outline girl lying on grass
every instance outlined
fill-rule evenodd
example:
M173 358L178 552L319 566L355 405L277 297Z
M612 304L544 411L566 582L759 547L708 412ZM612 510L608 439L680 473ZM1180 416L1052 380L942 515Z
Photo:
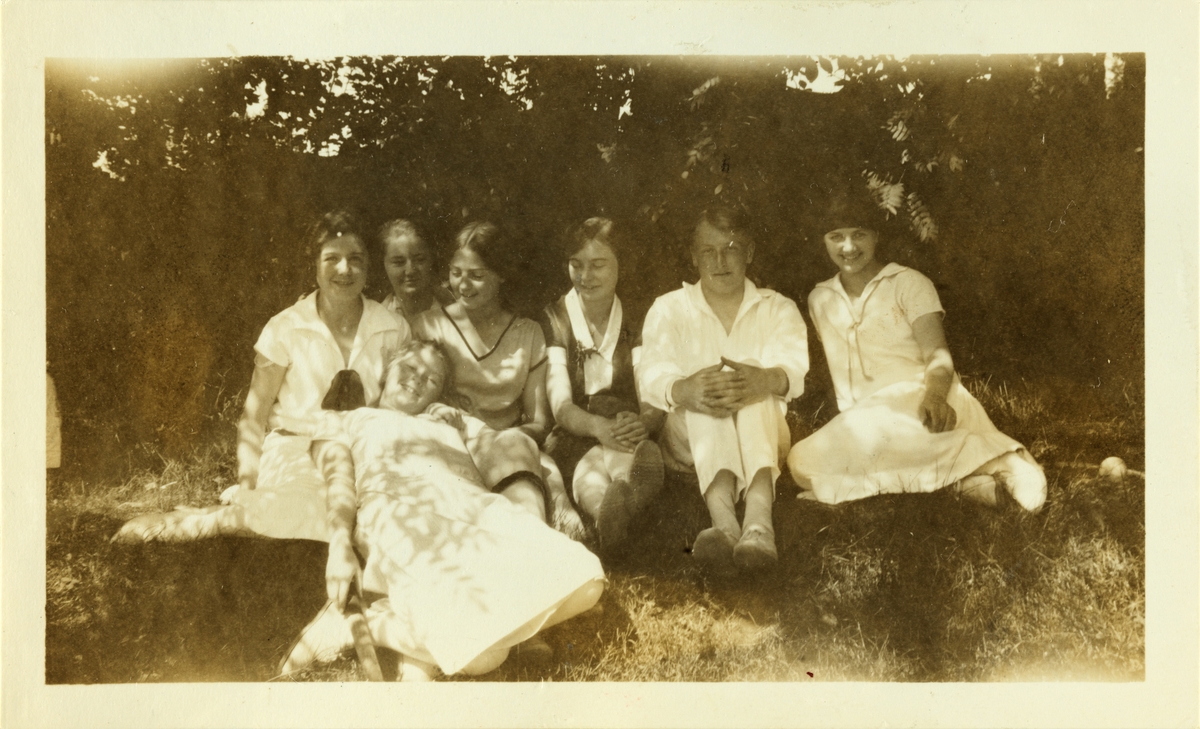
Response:
M326 578L330 603L305 632L281 668L284 673L296 671L316 660L328 659L352 645L351 632L342 614L354 582L360 579L365 598L376 597L364 611L374 641L403 655L403 680L428 680L435 672L483 674L501 665L511 649L539 631L594 607L604 589L604 575L598 559L584 547L552 529L526 509L484 487L505 475L477 468L470 453L487 453L494 431L478 419L434 401L451 385L447 357L435 343L413 342L397 353L387 365L379 407L326 413L313 438L312 454L328 485L330 544ZM356 550L366 556L366 566L360 571Z
M827 252L840 273L817 286L809 296L809 311L829 364L840 414L791 450L787 461L803 497L834 504L881 493L928 492L952 485L967 495L995 506L1000 485L1025 510L1038 511L1045 501L1047 481L1042 470L1021 444L997 430L978 401L964 388L955 372L942 327L943 309L931 280L900 264L885 262L880 249L883 213L865 190L836 198L822 230Z

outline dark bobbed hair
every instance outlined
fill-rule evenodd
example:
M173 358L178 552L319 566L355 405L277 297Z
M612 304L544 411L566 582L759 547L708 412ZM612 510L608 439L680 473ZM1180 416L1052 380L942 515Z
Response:
M500 287L500 295L501 305L505 308L510 308L512 302L508 292L509 284L515 284L522 275L522 263L525 257L512 238L498 225L485 221L475 221L468 224L461 229L455 238L454 250L470 249L480 257L487 268L498 274L505 282Z
M822 239L827 232L841 228L860 228L873 230L882 237L886 237L892 226L888 222L886 213L863 184L835 189L829 196L824 214L820 217L818 234Z
M716 204L705 208L701 211L693 231L703 224L707 224L726 235L742 238L747 244L753 244L755 239L748 212L744 207L722 204Z
M629 252L629 242L624 227L616 224L612 219L596 216L587 219L570 229L563 238L560 247L561 259L566 262L590 242L594 240L610 248L619 263L627 258Z
M365 254L368 252L367 242L362 233L360 225L354 215L348 211L342 209L338 209L322 215L309 227L304 239L304 248L306 256L311 260L316 259L320 254L322 248L329 240L348 235L353 235L358 238Z

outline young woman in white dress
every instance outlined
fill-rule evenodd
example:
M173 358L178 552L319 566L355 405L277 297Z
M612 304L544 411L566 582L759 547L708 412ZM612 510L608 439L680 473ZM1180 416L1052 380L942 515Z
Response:
M883 259L880 235L885 216L866 191L838 196L823 227L823 243L839 274L815 287L808 300L810 315L829 364L840 413L816 433L793 446L787 461L803 497L833 504L883 493L928 492L952 485L969 496L994 505L998 494L1007 493L1024 509L1037 512L1046 500L1045 474L1021 444L997 430L978 401L964 387L955 371L942 326L943 311L933 282L917 271Z
M347 409L377 402L384 363L389 355L409 339L410 329L404 319L363 296L368 266L367 247L353 217L343 211L323 215L308 232L305 256L316 263L317 289L274 317L265 326L255 346L255 365L238 431L238 483L222 496L228 506L146 515L130 521L113 538L118 541L184 541L223 534L326 540L325 486L308 452L312 433L323 409Z
M446 288L438 283L438 263L435 249L411 221L403 219L392 219L381 226L378 236L383 255L383 265L392 291L381 302L388 310L398 314L411 323L416 316L426 311L452 302L452 297Z

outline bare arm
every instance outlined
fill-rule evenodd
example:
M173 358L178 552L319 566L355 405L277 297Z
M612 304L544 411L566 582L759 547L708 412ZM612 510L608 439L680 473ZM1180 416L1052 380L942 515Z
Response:
M547 362L530 371L522 394L522 406L526 421L518 427L540 445L550 430L550 408L546 392Z
M919 415L930 432L939 433L954 429L957 419L956 413L946 401L954 376L954 366L945 338L940 311L919 316L912 324L913 333L926 363L925 376L925 396L919 408Z
M253 373L242 416L238 423L238 482L244 489L256 488L259 467L269 414L281 388L287 369L275 363L257 364Z
M350 586L358 573L359 565L353 549L352 533L356 517L357 505L354 477L354 464L350 450L345 444L334 441L313 441L311 452L315 462L327 485L327 516L330 538L326 574L327 592L329 599L336 601L339 609L344 608L349 594Z

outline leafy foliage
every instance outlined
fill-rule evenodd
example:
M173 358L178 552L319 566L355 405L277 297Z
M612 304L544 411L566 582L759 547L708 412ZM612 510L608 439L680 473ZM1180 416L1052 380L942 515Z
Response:
M300 230L318 213L335 205L356 207L372 227L397 215L414 218L442 242L469 218L498 218L526 242L526 279L513 288L524 311L533 312L567 286L552 245L564 227L599 212L631 222L642 247L639 260L623 261L622 297L641 307L691 274L686 246L696 210L715 201L745 205L759 227L755 279L802 302L814 283L832 274L815 230L830 187L847 181L870 188L895 222L888 253L932 276L942 292L951 344L961 368L1013 377L1035 369L1093 382L1119 400L1142 380L1143 57L1065 56L815 58L601 57L230 58L137 62L55 61L48 64L46 105L48 358L70 423L100 419L128 437L184 445L205 423L219 381L243 388L250 370L249 346L267 319L313 286L312 264L298 255ZM383 294L382 267L375 266L372 292Z

